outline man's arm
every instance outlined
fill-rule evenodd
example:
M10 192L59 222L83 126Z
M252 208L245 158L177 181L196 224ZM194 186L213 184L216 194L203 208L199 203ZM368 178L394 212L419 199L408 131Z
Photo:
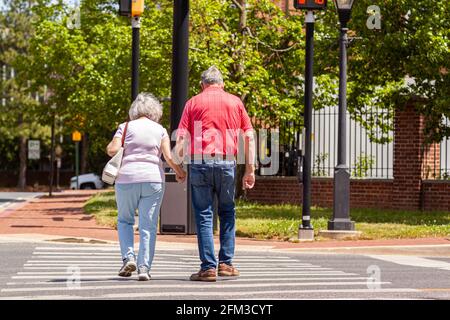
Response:
M243 178L242 184L244 189L250 189L254 187L255 181L255 150L256 150L255 146L255 142L253 129L247 130L244 134L244 141L245 163L245 172Z
M185 156L185 149L187 146L186 144L190 142L189 124L190 120L190 112L191 100L188 100L184 108L180 122L178 126L176 137L176 144L172 153L173 160L178 164L181 165Z

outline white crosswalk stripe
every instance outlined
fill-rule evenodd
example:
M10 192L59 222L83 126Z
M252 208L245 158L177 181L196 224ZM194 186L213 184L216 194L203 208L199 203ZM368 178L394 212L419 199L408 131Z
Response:
M173 297L184 298L219 298L223 295L246 299L257 297L264 298L279 293L296 296L300 292L327 292L327 290L349 290L349 292L370 292L369 284L378 290L390 286L390 282L381 281L374 282L365 275L337 270L299 259L265 252L257 256L253 251L247 254L238 252L234 263L241 272L241 276L236 278L227 278L219 277L217 282L211 283L188 282L189 276L200 268L197 253L180 250L167 250L163 248L156 251L151 273L153 281L137 282L136 277L126 278L117 277L117 273L122 264L118 247L112 246L93 246L77 245L63 246L37 246L31 257L17 272L0 292L0 299L80 299L85 298L108 299L131 298L160 298L165 299Z

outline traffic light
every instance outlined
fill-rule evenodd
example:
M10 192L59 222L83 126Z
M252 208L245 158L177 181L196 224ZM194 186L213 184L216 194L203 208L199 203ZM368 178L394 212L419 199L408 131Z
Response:
M294 6L296 9L313 10L321 10L326 8L327 0L294 0Z
M119 0L119 14L123 16L130 16L134 17L142 15L144 11L144 0Z
M131 14L133 17L140 16L144 11L144 0L132 0L132 4L131 5L132 9L131 10Z
M130 16L131 14L131 0L119 0L119 15L124 16Z

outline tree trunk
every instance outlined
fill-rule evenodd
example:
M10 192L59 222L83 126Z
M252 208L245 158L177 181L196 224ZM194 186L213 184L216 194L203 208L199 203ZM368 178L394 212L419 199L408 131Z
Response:
M83 174L87 173L88 165L88 160L89 142L88 135L89 134L85 133L83 135L82 145L81 158L81 174Z
M27 156L26 152L27 146L27 138L23 133L23 125L24 127L22 115L19 118L19 128L20 128L19 132L21 132L20 136L19 137L19 174L17 188L21 190L24 190L26 186L26 182L27 160Z

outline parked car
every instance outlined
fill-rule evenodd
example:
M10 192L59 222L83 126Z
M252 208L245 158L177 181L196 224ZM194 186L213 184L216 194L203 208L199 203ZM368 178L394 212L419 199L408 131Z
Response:
M105 186L103 182L99 176L93 173L89 173L87 174L83 174L78 176L78 180L79 189L101 189ZM71 178L70 183L70 188L72 189L76 189L77 185L76 176L75 176Z

